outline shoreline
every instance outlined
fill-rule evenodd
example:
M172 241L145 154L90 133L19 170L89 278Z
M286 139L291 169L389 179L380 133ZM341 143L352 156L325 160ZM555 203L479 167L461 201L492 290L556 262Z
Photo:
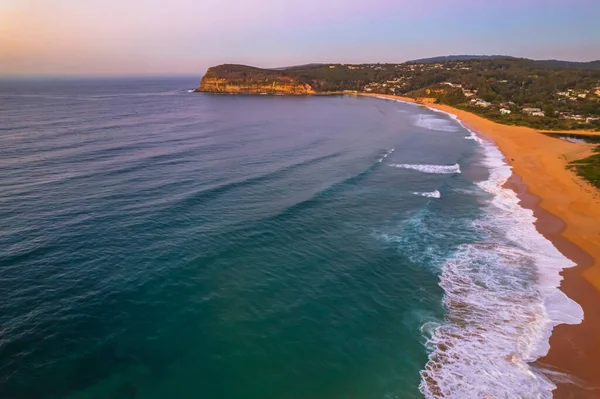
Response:
M416 104L433 108L440 106L449 108L459 112L463 112L475 116L479 116L474 114L445 105L439 104L432 102L421 102L409 97L355 91L351 90L341 91L332 91L296 94L290 93L272 93L266 92L258 93L238 91L224 92L204 91L197 88L187 91L193 93L199 93L209 95L228 95L251 96L267 96L306 97L348 96L359 96L387 98L392 98L403 102ZM535 129L520 125L506 125L495 122L500 125L510 127L523 127L540 132L574 134L589 135L600 136L600 130L572 129L555 129L551 128Z
M545 370L550 370L568 374L571 381L562 381L559 377L553 380L557 388L554 392L554 398L583 398L600 396L600 386L596 386L597 376L593 371L600 359L600 346L594 338L600 329L600 313L592 311L600 300L600 293L581 275L582 271L594 264L595 259L589 254L562 235L567 225L563 220L540 207L541 198L531 193L526 185L518 175L513 173L504 186L514 191L520 200L519 204L523 207L532 210L536 219L535 228L558 249L561 253L574 262L576 266L562 270L561 274L564 278L560 286L561 291L580 305L584 311L584 320L578 324L561 324L554 327L550 340L550 350L547 355L537 360L534 364Z
M363 96L395 100L424 106L454 115L462 122L493 141L504 155L506 163L512 167L512 176L504 186L516 192L522 207L532 210L536 218L535 227L546 238L565 256L575 263L574 267L564 269L559 273L563 277L559 289L583 308L584 320L578 325L561 324L555 327L550 338L550 352L533 364L548 370L557 388L553 393L555 398L584 398L600 396L600 313L596 308L600 300L600 191L566 168L568 160L583 158L590 153L591 145L571 143L547 136L531 128L503 125L473 114L444 105L418 102L411 98L389 95L359 94Z

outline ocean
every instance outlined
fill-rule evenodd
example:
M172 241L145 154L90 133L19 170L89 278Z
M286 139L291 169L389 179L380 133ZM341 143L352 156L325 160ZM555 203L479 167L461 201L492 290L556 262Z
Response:
M502 187L511 172L494 144L460 124L454 117L420 106L382 99L347 96L309 97L212 95L188 92L198 84L196 78L0 80L0 397L4 399L55 398L393 399L420 398L551 398L552 374L531 363L548 351L548 338L555 324L581 322L582 310L557 289L560 269L574 265L535 230L533 212L520 207L515 193Z

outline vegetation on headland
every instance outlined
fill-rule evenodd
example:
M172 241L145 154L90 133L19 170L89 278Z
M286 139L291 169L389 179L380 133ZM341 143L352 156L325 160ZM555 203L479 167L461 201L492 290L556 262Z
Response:
M453 57L398 64L317 64L280 69L262 69L239 65L223 65L211 68L207 72L198 91L281 94L304 94L338 92L363 92L398 95L450 105L471 112L500 123L555 130L590 129L600 130L600 66L598 62L586 63L574 63L558 61L537 61L513 58L452 59Z

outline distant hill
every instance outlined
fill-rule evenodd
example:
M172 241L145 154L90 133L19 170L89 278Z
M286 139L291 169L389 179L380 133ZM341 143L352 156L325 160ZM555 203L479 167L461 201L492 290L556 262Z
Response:
M540 63L546 66L557 68L584 69L591 70L600 69L600 60L595 61L583 62L578 62L555 60L542 60L538 61L533 61L539 63Z
M414 63L433 63L453 61L483 60L488 59L513 59L517 57L513 57L504 55L451 55L447 56L441 56L426 58L419 59L408 61Z
M431 63L440 63L462 61L485 60L519 60L543 66L555 68L580 69L593 70L600 69L600 60L585 62L568 61L558 60L534 60L530 59L505 55L450 55L446 56L441 56L418 59L408 61L405 63L420 63L424 64ZM274 68L269 68L269 70L280 71L293 71L317 69L330 65L344 65L335 63L310 63L308 64L298 65ZM385 65L390 65L390 63L386 63Z
M536 64L548 67L557 68L580 69L585 69L589 70L596 69L600 69L600 60L594 61L582 62L555 60L534 60L504 55L451 55L449 56L442 56L413 60L408 62L417 63L439 63L455 61L486 60L493 60L508 59L529 61Z

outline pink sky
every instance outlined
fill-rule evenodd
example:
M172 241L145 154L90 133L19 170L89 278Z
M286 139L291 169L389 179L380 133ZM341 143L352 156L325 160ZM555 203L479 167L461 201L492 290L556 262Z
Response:
M399 0L313 0L297 1L275 0L144 0L0 0L0 74L200 74L210 65L227 62L236 62L266 66L277 66L313 62L398 62L421 57L451 54L503 54L541 58L588 60L600 58L600 2L584 0L560 1L540 1L532 0L495 2L462 0L413 1Z

